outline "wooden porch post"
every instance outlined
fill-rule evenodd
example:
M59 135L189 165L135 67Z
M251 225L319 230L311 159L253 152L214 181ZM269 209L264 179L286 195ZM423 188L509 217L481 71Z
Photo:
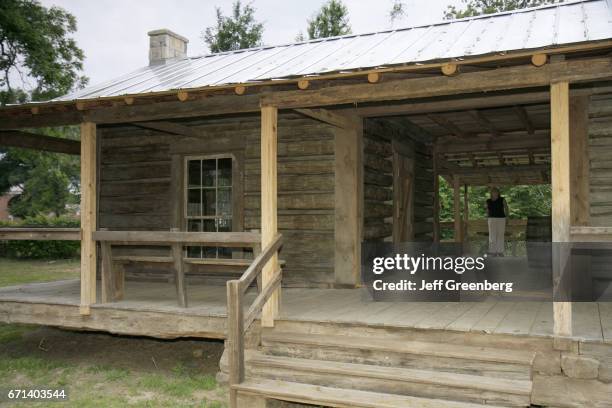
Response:
M456 174L453 178L453 190L454 212L454 242L463 242L462 233L462 220L461 213L460 186L460 182L459 178Z
M276 106L262 106L261 111L261 245L263 249L272 242L278 231L277 224L277 123L278 111ZM274 319L278 316L280 301L280 285L264 305L261 317L262 327L274 327ZM277 253L275 254L262 270L262 287L265 287L272 282L279 266Z
M463 217L463 227L462 231L463 242L469 241L468 240L469 217L469 213L468 190L468 185L464 183L463 212L464 210Z
M555 290L564 286L566 279L563 279L563 274L568 264L568 254L566 248L561 248L559 243L565 243L570 242L571 205L570 176L570 135L569 112L569 82L560 82L551 84L550 92L551 126L551 170L552 192L552 231L553 253L553 284ZM553 306L554 330L554 335L558 337L572 336L572 302L554 302Z
M340 286L354 287L360 283L361 251L363 212L363 119L359 117L350 117L350 126L335 129L334 143L335 155L335 188L334 237L335 252L334 263L335 283Z
M432 149L433 173L434 180L433 185L434 190L433 205L433 242L436 243L440 241L440 221L439 212L440 210L439 193L438 154L436 141L434 139Z
M97 165L96 148L96 124L89 122L83 122L81 126L81 203L80 207L81 219L81 291L80 312L83 316L90 314L90 305L96 302L96 269L97 265L96 244L93 238L93 233L96 229L97 223L96 219L97 213L96 169Z

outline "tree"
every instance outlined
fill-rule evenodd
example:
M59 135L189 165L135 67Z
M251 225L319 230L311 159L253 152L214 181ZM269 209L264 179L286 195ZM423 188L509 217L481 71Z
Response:
M341 0L330 0L324 4L318 12L313 18L308 20L307 32L310 39L324 38L349 34L351 33L351 28L349 23L348 8L343 4Z
M12 215L21 218L31 217L39 214L59 216L65 214L67 204L74 204L78 202L79 179L79 158L69 155L14 148L0 148L0 195L14 188L18 191L18 195L11 200L9 209ZM75 139L79 138L78 128L74 127L52 129L45 129L46 135Z
M58 7L45 8L37 0L1 0L0 8L0 104L23 102L29 99L44 100L65 94L76 86L82 86L88 81L81 73L84 54L70 35L76 31L76 19L69 13ZM32 82L31 89L23 89Z
M239 0L233 3L231 16L224 16L220 8L216 7L216 15L217 19L216 26L206 28L202 37L212 53L237 50L259 46L262 44L262 36L264 29L263 24L255 21L255 10L251 4L242 5L241 1Z
M406 3L405 3L401 0L394 0L393 3L392 7L389 13L389 18L392 23L396 22L395 21L404 17L406 13Z
M459 11L455 6L448 6L445 15L445 19L453 19L477 16L485 14L489 14L506 11L510 11L518 9L562 2L564 0L462 0L462 2L466 7Z
M58 7L45 8L37 0L1 0L0 5L0 104L49 99L64 94L77 87L83 86L88 79L81 75L84 54L71 36L77 29L76 19L69 13ZM77 202L79 177L79 157L13 148L0 148L0 195L16 188L20 194L10 202L10 210L13 215L20 217L51 214L60 215L66 212L66 204ZM79 135L77 128L43 129L46 135L78 139Z

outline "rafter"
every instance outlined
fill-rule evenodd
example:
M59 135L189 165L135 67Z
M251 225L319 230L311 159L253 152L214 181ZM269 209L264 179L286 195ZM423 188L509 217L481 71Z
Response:
M133 124L143 128L155 130L167 133L190 137L200 137L202 133L193 128L188 126L172 122L167 122L157 121L155 122L137 122Z
M327 109L295 109L295 111L309 117L327 124L341 128L349 128L354 127L353 123L343 115L335 113Z
M535 133L535 129L529 115L526 110L523 106L515 106L514 109L521 122L522 122L529 135L533 135Z
M453 135L460 138L464 138L468 136L464 131L457 126L451 121L445 117L441 115L428 114L427 117L432 121L438 125L444 128L448 131Z
M479 110L474 109L470 111L470 115L472 115L472 116L480 126L486 128L492 135L497 136L501 134L501 132L497 129L495 127L489 119L485 117L483 113Z

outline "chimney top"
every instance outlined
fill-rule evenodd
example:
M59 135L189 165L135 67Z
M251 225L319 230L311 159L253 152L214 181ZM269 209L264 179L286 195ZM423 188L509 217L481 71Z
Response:
M159 29L148 32L150 41L149 56L149 65L151 66L164 64L170 61L186 57L187 53L187 45L189 41L188 39L167 29Z

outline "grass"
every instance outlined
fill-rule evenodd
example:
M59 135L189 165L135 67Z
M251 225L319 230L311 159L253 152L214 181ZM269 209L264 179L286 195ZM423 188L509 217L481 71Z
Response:
M218 385L213 375L203 374L200 369L179 362L169 370L144 370L140 368L126 368L125 355L114 355L111 347L104 364L94 361L89 352L80 350L80 346L86 343L91 333L65 333L66 341L74 341L76 346L69 359L50 358L38 342L37 330L44 330L36 326L0 323L0 383L3 388L24 388L37 386L47 388L65 388L69 396L68 401L61 403L62 407L94 408L101 407L117 408L130 407L181 407L226 408L227 391ZM79 260L43 261L29 261L0 259L0 287L34 282L78 278ZM58 402L40 402L35 406L57 408ZM140 339L128 339L129 345L138 348ZM26 406L32 403L20 402L9 406ZM8 406L5 402L0 402L0 407ZM28 336L32 336L37 340L28 340ZM211 360L211 364L218 364Z
M0 258L0 287L37 282L51 281L69 279L74 279L79 277L80 261L75 259L48 261L42 260L17 260Z

